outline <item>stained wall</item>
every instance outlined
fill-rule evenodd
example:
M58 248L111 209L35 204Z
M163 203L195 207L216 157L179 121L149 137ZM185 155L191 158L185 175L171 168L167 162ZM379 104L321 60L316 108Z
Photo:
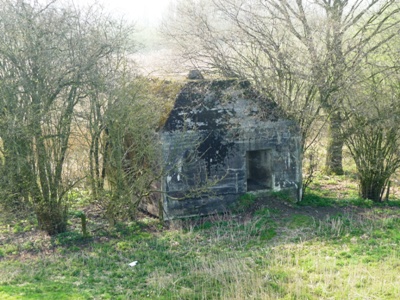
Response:
M201 81L187 82L177 97L174 107L160 133L162 152L162 163L164 170L161 186L162 191L159 205L149 208L168 219L210 214L227 210L245 193L286 191L296 201L301 195L301 156L299 128L294 121L288 120L276 104L255 92L248 82L240 82L235 80Z

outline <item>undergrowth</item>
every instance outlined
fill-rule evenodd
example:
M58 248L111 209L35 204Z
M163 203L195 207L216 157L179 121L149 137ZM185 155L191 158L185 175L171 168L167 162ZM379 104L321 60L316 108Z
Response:
M274 206L266 200L243 196L235 212L166 224L162 224L157 219L146 218L133 222L118 224L112 229L102 228L88 212L88 235L84 236L81 231L79 218L71 216L70 232L52 238L32 230L35 226L32 220L21 220L7 225L4 220L0 222L0 299L396 299L400 298L400 254L397 250L400 245L400 223L398 201L392 199L387 203L378 205L350 196L337 197L337 190L332 182L333 189L325 193L323 186L307 191L304 200L298 206L290 203ZM128 265L136 260L136 266Z

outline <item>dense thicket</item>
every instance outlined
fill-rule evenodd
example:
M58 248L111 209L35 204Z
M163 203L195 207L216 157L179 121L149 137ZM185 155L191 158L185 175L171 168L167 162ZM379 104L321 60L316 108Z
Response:
M148 115L142 104L136 102L140 97L128 55L132 49L130 40L133 29L107 17L97 5L81 9L71 4L54 1L47 5L29 1L0 0L0 141L1 203L7 207L14 207L22 203L30 205L36 214L40 228L52 235L65 231L67 223L67 195L71 188L87 179L92 182L93 193L97 201L103 200L97 193L105 184L98 179L107 175L110 179L108 190L112 190L112 200L123 197L121 190L126 190L125 181L120 178L125 165L127 147L131 154L133 145L149 145L151 122L142 120ZM131 129L132 118L141 119L135 124L141 124L140 140L126 141L126 129ZM146 156L151 152L145 149Z
M397 112L393 108L398 106L398 78L393 72L399 68L398 60L388 58L398 55L394 49L399 46L399 2L394 0L318 0L314 1L258 0L254 1L236 0L201 0L197 1L178 1L165 21L163 31L177 51L191 64L230 77L251 78L257 87L282 106L288 114L299 122L303 132L304 152L310 146L306 141L314 141L321 131L321 126L327 125L327 137L325 173L343 174L342 149L346 141L356 162L360 180L360 195L378 201L382 199L382 191L397 168L398 148L397 128L396 124ZM379 83L372 81L380 77ZM388 70L392 71L390 81Z
M157 162L154 132L162 115L163 106L151 96L149 81L138 78L129 55L134 50L131 40L132 28L109 17L96 5L84 8L56 1L44 4L34 1L0 0L0 205L17 210L27 204L35 212L40 228L52 235L67 230L68 194L75 185L90 189L93 202L101 206L111 225L119 218L134 215L139 202L151 192L162 171ZM201 0L197 1L179 1L164 27L164 32L174 44L179 54L198 67L217 71L224 76L251 79L258 89L280 104L301 126L305 151L326 123L328 128L326 172L342 174L342 145L346 143L355 161L360 181L360 196L382 202L390 186L390 178L400 166L400 130L399 126L400 84L398 51L399 39L399 2L394 0L333 0L299 1L269 0L264 1L226 0Z
M314 140L313 136L320 131L313 126L321 121L321 111L328 128L328 138L325 171L329 173L343 174L342 161L342 149L344 141L342 134L344 99L351 88L359 71L363 66L366 57L380 49L382 45L398 37L398 32L390 30L398 24L399 3L393 0L318 0L314 1L266 0L247 1L243 0L201 0L199 1L178 1L162 29L179 53L190 62L201 68L210 68L226 76L240 77L254 80L256 86L281 105L291 117L297 120L302 127L304 139Z
M390 43L386 43L380 51L365 61L364 68L359 74L358 82L354 82L351 93L345 97L346 104L343 113L345 121L342 128L343 135L348 148L355 162L358 173L359 180L360 196L377 202L384 201L390 193L391 177L400 167L400 81L400 62L395 50L398 46L398 39Z

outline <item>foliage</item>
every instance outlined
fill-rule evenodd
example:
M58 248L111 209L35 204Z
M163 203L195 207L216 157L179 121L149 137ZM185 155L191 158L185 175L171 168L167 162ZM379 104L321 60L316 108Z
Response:
M94 202L104 208L105 215L111 226L117 221L124 220L134 217L138 206L143 199L151 196L151 192L160 193L157 183L163 172L159 162L160 153L156 131L160 125L159 123L171 109L171 103L176 91L174 84L149 80L130 74L128 70L121 70L111 82L117 81L119 85L114 85L101 94L94 92L91 98L91 107L87 131L89 135L90 147L89 155L90 165L90 172L89 176Z
M130 28L124 28L109 20L95 6L79 10L74 6L64 6L55 1L45 5L39 2L2 0L0 12L0 97L0 149L1 153L0 170L2 175L1 186L7 207L16 203L27 202L31 203L36 214L40 228L52 235L66 231L68 203L66 201L66 193L83 178L68 177L77 167L70 158L71 141L77 133L77 122L80 112L85 106L84 101L89 91L88 87L97 83L96 70L106 61L127 50L126 34L130 33Z
M399 78L397 74L392 72L387 76L373 74L369 79L366 84L361 85L361 91L359 90L354 93L349 105L352 109L347 114L348 121L346 130L349 134L346 139L346 143L355 162L359 179L360 191L360 196L365 199L369 199L378 202L387 200L390 189L390 179L400 166L400 157L399 153L400 141L399 113L398 109L400 101L398 87Z
M344 176L323 177L317 176L315 181L305 190L303 200L297 204L298 206L315 207L345 207L349 206L363 208L392 207L399 206L400 204L396 199L398 199L398 186L394 185L392 186L389 197L385 202L375 202L369 199L364 199L359 196L359 186L355 180L357 179Z
M35 242L39 246L33 251L11 238L2 239L0 266L0 297L7 299L158 299L319 299L323 298L342 299L368 298L395 299L399 297L398 272L400 257L396 247L400 242L398 208L378 207L363 211L352 211L350 206L340 211L332 211L325 216L309 215L309 208L297 207L291 214L289 210L277 211L272 205L255 211L253 215L221 215L200 219L183 221L181 228L160 231L157 220L147 220L116 225L108 234L85 239L77 232L62 234L56 237L37 236ZM128 265L133 261L139 262L133 268ZM39 239L50 240L49 245ZM328 208L318 207L319 212Z
M343 174L342 163L342 149L344 140L341 134L341 126L344 121L341 110L343 109L342 101L354 82L354 74L364 63L364 58L398 35L390 29L395 28L399 20L395 18L399 11L398 2L390 0L375 0L366 2L361 0L345 1L302 0L296 1L265 0L256 1L203 0L199 1L179 1L163 28L164 33L183 57L200 68L207 67L217 71L224 76L251 79L259 89L275 101L294 119L298 121L303 133L303 143L308 139L313 141L319 130L313 130L313 125L318 124L321 119L327 123L329 140L327 147L326 166L326 173Z
M155 190L159 191L155 183L161 174L161 167L157 164L159 156L156 133L160 120L170 111L172 100L175 96L176 85L165 82L140 77L135 71L136 66L126 55L124 48L112 58L96 66L94 82L89 88L88 94L87 109L81 115L82 119L79 126L88 144L88 170L86 174L92 197L92 202L104 209L104 215L112 227L117 221L135 217L137 208L141 200L149 196Z
M242 212L243 211L249 210L254 204L257 199L257 196L253 194L247 193L243 195L239 197L239 198L235 204L234 209L236 211Z

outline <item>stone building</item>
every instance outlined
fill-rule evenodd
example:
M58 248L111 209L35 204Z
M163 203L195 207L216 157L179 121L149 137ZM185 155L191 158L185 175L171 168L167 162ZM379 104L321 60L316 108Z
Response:
M296 201L301 197L301 134L296 123L286 118L275 102L269 100L252 89L249 82L233 80L196 80L187 82L176 97L175 104L159 134L161 143L163 176L159 184L162 191L159 196L144 204L146 210L167 220L176 218L210 214L225 211L245 193L265 193L266 197L273 191L283 191Z

